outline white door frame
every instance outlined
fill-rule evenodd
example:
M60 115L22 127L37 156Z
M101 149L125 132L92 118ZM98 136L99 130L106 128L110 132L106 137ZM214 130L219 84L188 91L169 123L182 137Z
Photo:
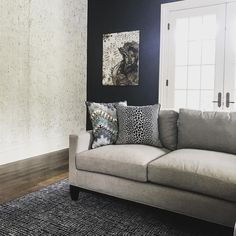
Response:
M232 2L236 2L236 0L197 0L199 1L193 0L186 0L182 1L169 3L165 3L161 5L161 21L160 42L160 48L159 79L159 102L160 104L164 104L164 106L167 104L167 96L166 98L167 93L165 93L166 88L166 84L169 79L168 78L169 73L168 70L168 65L167 60L169 59L168 56L169 55L168 50L169 48L165 46L168 45L169 40L168 27L169 22L168 21L170 12L189 9L194 8L202 7L211 6L230 3Z

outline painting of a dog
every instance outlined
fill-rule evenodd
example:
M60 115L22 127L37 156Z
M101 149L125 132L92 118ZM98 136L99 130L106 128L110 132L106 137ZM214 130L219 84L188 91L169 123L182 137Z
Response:
M127 32L108 34L103 35L103 82L102 80L103 85L112 86L134 86L139 84L139 31L133 31L131 32Z

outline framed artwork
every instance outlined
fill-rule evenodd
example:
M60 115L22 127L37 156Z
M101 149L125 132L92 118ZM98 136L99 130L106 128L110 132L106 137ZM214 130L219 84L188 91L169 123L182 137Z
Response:
M102 84L105 86L134 86L139 85L139 51L140 31L131 31L129 32L125 32L105 34L103 36L103 73Z

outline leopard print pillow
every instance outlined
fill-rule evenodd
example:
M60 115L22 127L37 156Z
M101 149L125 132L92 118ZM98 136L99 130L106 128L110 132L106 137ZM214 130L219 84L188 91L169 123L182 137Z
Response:
M118 124L119 128L118 137L116 144L142 144L155 146L162 147L159 137L158 122L158 116L160 108L159 104L149 106L122 106L116 105L117 110Z

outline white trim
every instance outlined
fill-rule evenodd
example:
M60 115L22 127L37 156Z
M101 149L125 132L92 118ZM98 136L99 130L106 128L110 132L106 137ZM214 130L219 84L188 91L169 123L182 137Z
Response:
M215 5L231 3L232 2L236 2L236 0L197 0L199 1L193 0L183 0L185 1L181 1L169 3L164 3L163 2L162 7L166 8L166 10L170 11L174 11L183 10L191 8L203 7Z
M166 100L164 96L165 81L167 78L167 73L166 75L167 70L166 65L167 65L166 61L167 57L165 56L166 54L166 45L165 47L167 40L167 23L168 25L167 19L168 19L167 15L168 11L166 6L165 5L161 5L161 18L160 37L160 54L159 69L159 103L164 104L166 104Z
M236 224L235 222L234 231L234 236L236 236Z

